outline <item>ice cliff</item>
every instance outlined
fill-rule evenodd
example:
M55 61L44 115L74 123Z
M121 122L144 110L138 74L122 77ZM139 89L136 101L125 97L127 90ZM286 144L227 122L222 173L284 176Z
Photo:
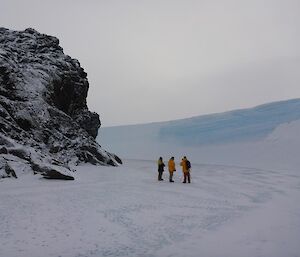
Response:
M124 126L119 126L102 128L101 133L97 140L106 148L115 150L126 159L134 159L155 160L160 156L167 159L174 155L176 160L181 160L182 156L187 155L193 163L204 164L232 165L277 170L298 170L300 163L299 155L300 141L299 133L300 127L300 98L268 103L251 108L237 110L221 113L198 116L185 119L163 122Z
M88 110L86 101L89 85L86 73L77 60L65 55L57 38L40 33L31 28L24 31L14 31L4 28L0 28L0 176L9 176L21 172L29 172L40 173L49 178L62 178L73 179L70 164L77 164L86 162L94 164L117 166L122 161L115 155L107 152L95 141L100 125L99 115Z

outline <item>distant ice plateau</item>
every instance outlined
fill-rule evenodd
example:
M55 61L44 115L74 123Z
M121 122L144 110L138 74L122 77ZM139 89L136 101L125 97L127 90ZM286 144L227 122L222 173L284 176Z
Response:
M274 102L247 109L243 109L227 112L200 116L184 119L165 122L102 128L97 139L100 144L107 148L116 152L124 158L137 159L155 159L161 156L168 159L172 154L178 159L185 155L189 156L194 163L204 163L247 166L259 168L282 169L297 169L300 165L300 161L297 154L300 146L299 132L300 128L300 99L292 99L285 101Z

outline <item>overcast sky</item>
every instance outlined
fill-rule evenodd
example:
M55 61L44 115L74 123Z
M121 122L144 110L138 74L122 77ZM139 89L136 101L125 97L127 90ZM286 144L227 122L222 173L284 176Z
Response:
M32 27L41 32L58 37L65 53L79 60L88 75L90 86L88 98L88 105L90 110L98 112L103 126L141 123L176 119L246 107L273 101L300 97L300 0L53 0L49 1L35 0L0 0L0 26L18 30Z

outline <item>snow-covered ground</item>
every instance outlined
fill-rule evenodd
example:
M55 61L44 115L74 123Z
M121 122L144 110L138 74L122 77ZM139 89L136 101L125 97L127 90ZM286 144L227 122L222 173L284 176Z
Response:
M124 160L124 165L119 167L83 166L79 167L74 181L50 181L27 173L17 179L8 179L0 180L0 257L93 257L111 256L184 257L243 257L295 257L300 256L299 240L300 236L300 173L295 171L276 171L232 166L210 165L192 165L192 184L181 184L182 177L177 158L177 171L175 175L175 183L168 183L166 171L163 182L157 182L156 161Z
M102 129L98 141L107 149L120 155L125 163L119 167L108 167L87 165L76 167L75 181L64 181L46 180L28 173L18 174L18 179L0 179L0 257L102 257L106 256L157 257L300 257L300 174L299 170L300 164L299 152L300 146L300 99L266 105L251 109L179 121ZM156 161L160 155L166 161L173 155L177 164L177 171L175 175L175 183L169 183L165 172L163 181L158 183ZM187 155L192 164L192 184L181 184L182 176L178 162L183 155ZM208 143L207 138L214 139L215 135L219 140Z

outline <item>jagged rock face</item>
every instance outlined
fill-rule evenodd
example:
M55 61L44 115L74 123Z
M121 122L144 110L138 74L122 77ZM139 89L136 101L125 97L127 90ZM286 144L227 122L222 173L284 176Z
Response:
M49 160L49 164L64 167L69 163L90 162L94 164L117 165L121 160L115 156L103 150L95 141L100 125L99 114L90 112L87 107L86 101L89 85L86 74L78 61L64 54L57 38L39 33L31 28L24 31L13 31L0 27L0 148L3 147L0 157L7 159L0 161L0 168L8 170L7 163L16 157L13 153L13 149L19 149L22 145L26 147L27 155L31 156L34 151L35 161L31 158L18 158L28 162L32 169L37 162L45 167L45 159Z

